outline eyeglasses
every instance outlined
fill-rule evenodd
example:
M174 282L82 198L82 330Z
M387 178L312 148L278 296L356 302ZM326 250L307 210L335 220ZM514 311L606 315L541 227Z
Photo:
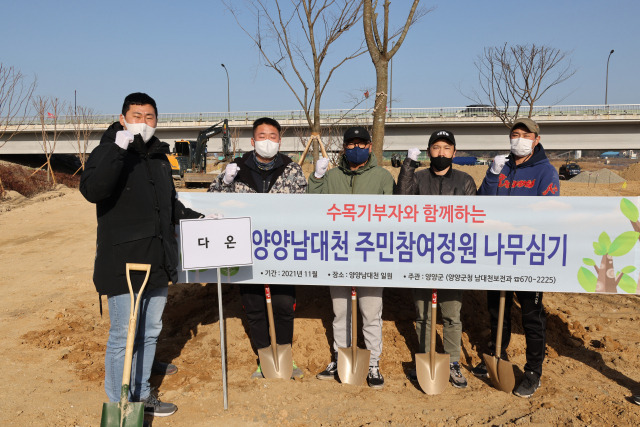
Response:
M351 141L344 144L344 147L347 149L352 149L356 147L363 149L367 147L370 143L371 142L365 141L355 142Z

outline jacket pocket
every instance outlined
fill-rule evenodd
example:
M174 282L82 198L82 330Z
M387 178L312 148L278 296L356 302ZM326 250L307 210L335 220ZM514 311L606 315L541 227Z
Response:
M155 236L156 232L155 221L151 220L143 222L137 222L133 224L129 223L128 224L122 223L117 225L111 233L111 241L113 245L117 245L138 240Z

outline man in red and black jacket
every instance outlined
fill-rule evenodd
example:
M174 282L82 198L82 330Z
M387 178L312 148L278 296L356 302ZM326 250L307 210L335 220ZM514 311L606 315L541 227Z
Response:
M551 165L540 142L540 129L536 122L528 118L520 118L515 121L510 132L511 153L507 156L501 155L496 156L489 168L477 195L522 196L559 196L559 178L555 167ZM543 292L517 291L515 293L521 306L523 327L526 341L526 363L524 367L524 378L514 391L517 396L530 398L541 385L542 366L545 354L546 338L546 315L542 302ZM491 341L489 345L490 352L495 351L499 306L499 291L487 291L487 298L491 327ZM511 333L510 313L513 301L513 292L507 292L503 328L501 353L498 357L506 359L506 349L509 344ZM486 366L483 361L471 371L477 376L488 377Z

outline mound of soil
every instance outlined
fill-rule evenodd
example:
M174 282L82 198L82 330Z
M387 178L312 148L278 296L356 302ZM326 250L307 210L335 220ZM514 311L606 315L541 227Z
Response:
M621 183L625 181L625 179L616 173L608 169L604 168L597 171L588 171L582 172L570 180L577 183L587 183L595 185L600 184L610 184Z
M624 170L620 172L620 174L625 180L632 181L640 181L640 163L634 163Z

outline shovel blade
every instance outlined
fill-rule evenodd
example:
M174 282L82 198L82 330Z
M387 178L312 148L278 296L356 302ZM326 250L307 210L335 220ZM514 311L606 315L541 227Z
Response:
M144 403L135 402L137 403L127 402L122 409L120 403L109 402L103 404L103 407L101 419L101 427L142 427L144 420Z
M419 385L426 394L430 395L434 395L442 393L448 384L450 375L450 370L449 366L450 358L450 354L435 354L435 363L432 369L429 353L419 353L415 355L416 363L416 373Z
M265 378L270 379L291 379L293 370L292 348L290 344L285 345L276 345L276 352L277 364L273 354L273 350L271 346L260 349L258 351L261 369Z
M357 348L356 350L355 361L353 355L353 349L350 347L346 348L338 348L338 355L337 368L340 381L345 384L358 385L363 385L366 381L369 370L370 350L368 350Z
M486 354L484 354L483 357L489 376L495 388L505 392L510 393L513 391L515 384L515 377L513 368L513 364L505 360Z
M100 427L119 427L121 414L119 403L108 402L110 403L103 403L102 413Z

